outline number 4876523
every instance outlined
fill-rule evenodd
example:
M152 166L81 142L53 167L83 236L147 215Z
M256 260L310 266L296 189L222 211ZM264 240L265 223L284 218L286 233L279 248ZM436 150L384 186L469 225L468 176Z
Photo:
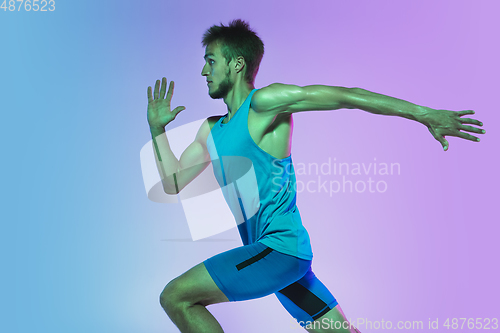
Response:
M21 11L21 10L26 11L55 11L55 0L48 0L50 1L44 0L4 0L0 8L6 11Z

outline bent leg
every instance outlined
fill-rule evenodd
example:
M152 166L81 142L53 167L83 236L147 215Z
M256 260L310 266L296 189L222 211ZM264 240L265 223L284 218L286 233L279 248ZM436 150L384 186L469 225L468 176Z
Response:
M222 328L215 318L206 308L207 305L230 301L218 287L206 269L204 263L200 263L178 277L169 282L160 295L160 302L166 313L181 332L223 332Z
M321 281L315 275L310 267L308 272L300 279L275 294L284 307L301 326L309 332L330 332L349 333L359 332L354 326L350 326L335 298Z
M311 262L275 251L261 243L256 243L239 247L211 257L170 282L163 291L160 297L160 303L172 320L182 332L223 332L221 326L205 307L212 304L230 301L243 301L263 297L277 292L304 275L310 267Z

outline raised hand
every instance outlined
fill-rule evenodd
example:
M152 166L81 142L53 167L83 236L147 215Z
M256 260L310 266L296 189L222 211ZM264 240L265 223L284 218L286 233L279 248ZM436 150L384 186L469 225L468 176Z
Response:
M167 94L166 91L167 79L163 76L161 83L161 91L160 88L160 80L156 81L154 92L154 97L153 99L151 86L149 86L147 91L148 97L147 117L150 128L164 128L165 126L176 118L177 114L184 110L185 106L179 106L172 110L171 109L171 103L174 87L174 82L171 80Z
M480 134L484 134L485 130L473 126L465 125L470 124L481 126L484 124L476 119L468 118L461 118L462 116L476 113L472 110L460 111L436 110L432 109L425 117L425 122L423 122L428 128L433 137L442 144L444 151L448 150L449 144L445 137L446 136L454 136L473 141L480 142L479 138L463 131L465 131Z

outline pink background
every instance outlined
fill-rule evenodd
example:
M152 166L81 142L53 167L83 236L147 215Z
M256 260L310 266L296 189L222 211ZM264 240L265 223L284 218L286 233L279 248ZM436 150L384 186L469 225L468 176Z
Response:
M491 318L499 316L498 218L494 210L498 203L498 78L500 73L498 37L500 4L496 1L255 1L112 1L58 2L55 13L1 12L0 27L6 32L1 60L5 70L0 81L5 128L7 187L11 194L6 203L6 242L2 244L9 269L6 299L12 299L3 325L16 332L177 332L157 300L167 282L208 257L242 244L235 229L199 242L191 242L181 205L149 202L142 183L139 150L151 139L146 119L146 88L164 75L177 83L173 103L188 107L175 121L180 125L226 111L224 103L210 99L202 72L204 50L200 38L207 27L237 18L247 20L264 41L266 50L256 82L257 89L274 82L302 85L321 84L362 88L431 107L458 111L473 109L486 130L479 144L449 136L450 149L446 153L423 125L403 118L377 116L358 110L307 112L295 115L292 157L296 164L333 162L358 163L400 163L401 174L370 176L387 184L385 193L299 193L298 205L314 249L313 271L338 299L346 315L355 322L359 318L373 321L422 321L427 333L429 320L439 319L441 332L446 318ZM290 317L273 295L262 299L209 306L227 332L292 332ZM317 181L317 174L296 175L299 182ZM368 176L349 176L350 181L368 181ZM342 180L336 175L320 175L326 181ZM360 326L362 332L381 331Z

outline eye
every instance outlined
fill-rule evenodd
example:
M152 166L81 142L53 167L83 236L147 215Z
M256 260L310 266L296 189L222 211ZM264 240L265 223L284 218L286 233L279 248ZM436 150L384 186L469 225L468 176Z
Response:
M209 64L211 64L211 65L215 63L215 61L211 59L208 59Z

